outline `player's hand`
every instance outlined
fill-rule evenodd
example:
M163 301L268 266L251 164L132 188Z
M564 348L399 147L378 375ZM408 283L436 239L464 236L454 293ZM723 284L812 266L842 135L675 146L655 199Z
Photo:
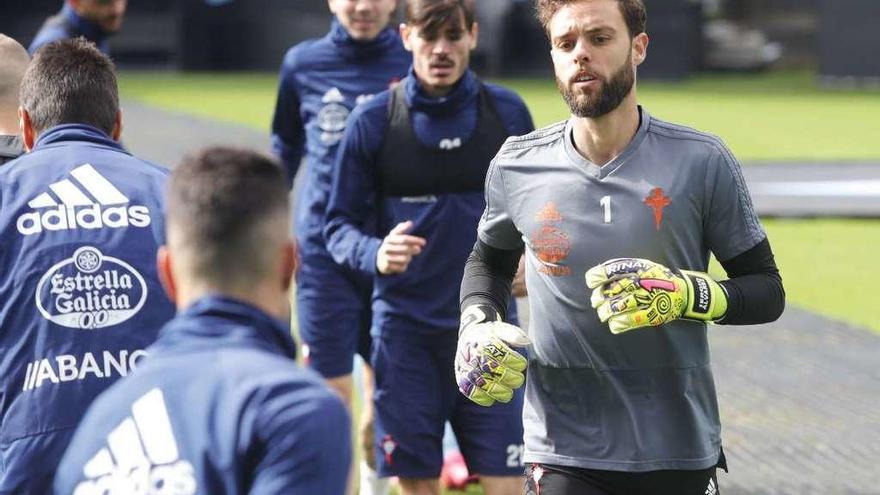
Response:
M384 239L377 253L376 265L379 273L383 275L398 274L406 271L413 257L420 254L426 243L424 238L406 234L414 226L411 220L397 224Z
M592 289L591 302L602 322L608 322L611 332L615 334L646 326L657 326L679 318L712 321L722 318L727 311L727 296L723 288L706 273L682 270L677 273L662 265L648 260L635 258L621 258L609 260L592 268L585 275L587 286Z
M463 311L455 362L455 372L459 390L467 397L481 406L490 406L496 402L508 403L513 397L513 390L523 385L525 378L524 371L527 366L527 360L523 355L513 350L510 346L523 347L530 343L528 336L519 327L499 321L489 321L488 314L490 310L477 305L471 305Z

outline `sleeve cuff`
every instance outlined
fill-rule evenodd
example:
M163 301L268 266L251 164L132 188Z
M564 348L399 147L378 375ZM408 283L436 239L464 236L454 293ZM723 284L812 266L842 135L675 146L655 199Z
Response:
M359 255L358 264L358 269L369 274L373 275L377 274L377 268L376 261L378 250L382 243L382 239L373 237L369 237L363 242L363 247Z

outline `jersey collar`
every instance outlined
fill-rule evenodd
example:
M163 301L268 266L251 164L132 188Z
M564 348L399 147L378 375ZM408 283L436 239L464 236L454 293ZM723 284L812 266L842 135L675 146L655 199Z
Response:
M205 339L210 339L213 345L229 345L237 347L257 347L295 360L296 349L288 326L252 305L239 300L219 295L209 295L199 299L182 311L163 328L154 347L158 349L174 349L194 343L203 348Z
M19 136L13 135L0 135L0 158L11 159L18 157L23 153L23 145ZM0 160L1 164L3 160Z
M51 145L76 142L86 142L93 143L112 148L127 153L120 143L115 141L102 131L92 126L81 124L63 124L48 129L41 133L34 146L34 151Z
M402 45L398 32L390 27L383 29L375 39L368 41L356 41L334 16L331 24L331 28L327 36L341 54L347 59L354 59L361 60L369 58L373 58L389 51L397 45Z
M428 96L421 87L413 68L411 67L408 74L404 81L406 103L409 108L427 113L436 115L457 113L474 102L479 92L479 81L474 73L469 69L465 71L463 75L454 85L451 91L445 96L439 98Z
M572 117L567 121L564 132L564 150L571 163L592 177L603 179L627 161L632 154L636 151L647 134L647 130L650 124L651 115L639 104L640 120L639 127L629 144L626 147L619 155L603 166L600 166L590 161L578 152L573 142L573 128L574 118Z

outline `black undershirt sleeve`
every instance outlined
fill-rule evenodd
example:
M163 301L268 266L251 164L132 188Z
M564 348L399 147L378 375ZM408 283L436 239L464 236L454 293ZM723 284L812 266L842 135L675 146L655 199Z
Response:
M753 248L729 260L720 262L730 279L719 282L728 294L728 310L724 317L716 323L722 324L741 325L764 323L776 320L782 313L785 303L785 295L781 278L768 240L766 238ZM471 305L479 305L493 309L502 318L506 317L512 279L515 274L522 249L508 250L495 248L478 240L465 266L461 289L460 306L462 310Z
M511 294L511 284L516 272L523 249L505 250L492 247L478 239L465 265L460 295L460 307L462 311L467 307L475 304L493 309L501 319L506 318L508 302Z
M719 282L728 294L728 308L724 317L716 323L722 324L743 325L764 323L776 320L782 313L785 303L785 293L780 275L767 237L759 244L734 258L720 262L730 279Z

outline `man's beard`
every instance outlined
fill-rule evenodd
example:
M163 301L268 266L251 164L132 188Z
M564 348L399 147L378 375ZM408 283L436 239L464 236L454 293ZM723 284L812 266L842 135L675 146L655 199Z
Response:
M607 82L602 82L601 90L596 97L590 98L582 93L577 94L557 77L556 80L557 86L564 100L569 107L573 115L582 118L599 118L609 113L617 108L632 89L634 82L634 72L630 56L619 70L613 74Z

